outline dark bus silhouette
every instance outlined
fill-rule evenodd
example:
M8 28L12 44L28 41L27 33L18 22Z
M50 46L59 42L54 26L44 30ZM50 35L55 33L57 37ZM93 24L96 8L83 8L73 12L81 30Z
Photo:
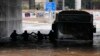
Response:
M93 24L93 15L89 13L84 11L70 10L68 11L63 11L59 12L56 16L56 18L53 24L52 25L52 30L54 31L55 35L56 38L57 36L57 41L59 41L64 40L62 41L67 40L81 40L82 41L83 40L88 43L91 44L93 44L93 33L96 32L96 29Z

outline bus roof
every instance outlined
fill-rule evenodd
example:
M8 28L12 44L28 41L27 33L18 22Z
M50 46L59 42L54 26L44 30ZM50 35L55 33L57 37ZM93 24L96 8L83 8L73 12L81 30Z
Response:
M67 11L62 11L58 13L63 15L64 14L89 14L87 15L91 14L85 11L81 11L75 10L65 10Z

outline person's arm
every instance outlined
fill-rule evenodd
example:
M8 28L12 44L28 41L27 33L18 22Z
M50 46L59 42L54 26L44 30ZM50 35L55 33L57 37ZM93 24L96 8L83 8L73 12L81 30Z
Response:
M30 34L30 35L34 33L36 35L38 34L34 32L33 32L31 33Z

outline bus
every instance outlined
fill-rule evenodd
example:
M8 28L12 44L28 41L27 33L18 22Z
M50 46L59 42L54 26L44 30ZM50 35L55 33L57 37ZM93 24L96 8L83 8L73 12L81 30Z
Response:
M84 43L93 44L93 33L97 32L96 31L96 28L93 24L93 15L85 11L75 10L65 10L67 11L62 11L57 14L56 13L56 18L53 24L52 25L52 29L54 32L57 42L72 41L72 42L75 41L77 42L78 40L78 44L79 43L83 41Z

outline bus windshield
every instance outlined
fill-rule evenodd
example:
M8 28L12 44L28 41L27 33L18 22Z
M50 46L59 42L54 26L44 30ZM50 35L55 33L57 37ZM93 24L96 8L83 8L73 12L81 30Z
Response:
M86 15L80 14L82 15L76 14L72 15L68 14L70 15L67 14L65 15L59 15L58 19L59 17L58 21L65 22L82 22L80 23L87 22L91 22L91 20L92 20L90 15Z

